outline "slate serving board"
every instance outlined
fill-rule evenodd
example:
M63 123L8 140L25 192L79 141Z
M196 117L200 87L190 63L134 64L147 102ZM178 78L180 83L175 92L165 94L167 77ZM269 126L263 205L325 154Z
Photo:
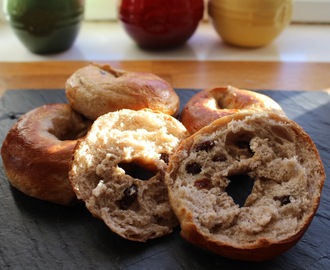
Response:
M169 236L144 243L136 243L121 238L112 232L99 220L92 217L83 204L67 207L53 204L28 197L10 186L6 178L1 159L0 164L0 269L138 269L154 269L158 270L167 269L173 270L180 269L275 269L330 269L330 188L329 179L325 183L319 208L311 225L301 240L294 247L284 254L270 261L258 263L236 261L224 258L191 245L180 238L179 227ZM312 138L320 152L327 175L329 175L330 155L330 145L329 141L330 127L330 97L329 93L318 91L313 92L295 91L261 91L259 91L271 97L281 105L289 117L301 125ZM34 108L47 103L67 102L64 90L22 90L8 91L0 100L0 140L1 144L8 131L21 115ZM196 91L192 89L180 89L178 93L181 99L181 108Z

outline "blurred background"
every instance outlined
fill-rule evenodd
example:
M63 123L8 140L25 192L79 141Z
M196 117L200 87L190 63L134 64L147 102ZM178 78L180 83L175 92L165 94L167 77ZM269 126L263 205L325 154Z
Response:
M118 10L119 0L85 0L85 7L84 20L77 38L72 48L61 53L42 55L31 53L21 44L10 28L2 8L0 15L0 61L32 61L55 60L86 60L97 61L120 60L158 59L201 60L241 60L308 61L330 62L330 55L327 44L330 44L330 0L292 0L292 14L290 24L274 41L267 45L249 49L235 46L231 46L222 39L215 30L205 8L203 17L196 30L185 45L168 51L149 51L138 46L129 36L118 19ZM0 0L1 8L5 0Z
M297 23L330 23L330 0L293 0L293 9L292 22ZM86 5L85 18L86 20L117 21L117 10L118 0L85 0ZM3 22L4 20L4 16L3 11L1 8L0 17ZM1 7L4 0L0 0ZM207 2L207 0L204 1Z

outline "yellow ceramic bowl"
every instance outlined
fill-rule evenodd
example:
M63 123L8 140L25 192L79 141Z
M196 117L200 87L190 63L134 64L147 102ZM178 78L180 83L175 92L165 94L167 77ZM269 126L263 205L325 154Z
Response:
M273 41L284 29L290 22L292 11L292 0L209 0L208 5L208 11L210 19L215 29L221 38L226 42L237 46L248 47L258 47L266 45Z

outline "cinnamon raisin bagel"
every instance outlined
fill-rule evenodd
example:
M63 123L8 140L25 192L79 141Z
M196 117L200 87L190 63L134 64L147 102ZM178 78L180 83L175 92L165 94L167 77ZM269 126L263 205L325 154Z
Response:
M1 154L5 171L9 182L16 188L27 195L35 198L60 204L66 205L74 201L76 197L69 182L68 177L70 163L77 140L85 134L90 124L84 117L72 110L70 106L66 104L49 104L37 108L23 115L14 125L8 133L3 143L1 150Z
M283 115L285 115L279 104L269 97L265 95L252 91L240 89L230 86L225 87L221 87L202 90L196 94L188 101L183 110L180 119L190 133L193 134L201 128L209 124L213 121L221 117L235 113L244 110L265 111L269 111Z
M177 115L180 103L179 97L169 83L157 76L151 73L139 72L129 72L113 68L108 65L103 65L91 64L80 69L73 73L66 83L66 95L71 107L88 118L94 120L98 117L106 113L116 111L122 109L128 109L137 110L147 108L161 111L170 115Z
M241 260L260 261L267 260L279 255L293 246L302 236L310 224L319 204L320 197L325 178L324 168L318 152L310 137L293 121L273 113L257 112L248 111L238 113L220 118L183 141L178 149L171 157L166 178L171 205L181 224L181 234L183 238L192 243L229 258ZM245 188L252 191L244 192Z
M180 141L188 135L184 126L176 119L166 114L146 109L137 111L124 109L100 116L93 124L85 139L79 142L75 152L70 173L70 180L77 197L85 202L86 206L93 215L103 220L110 229L119 235L130 240L143 242L153 238L159 237L169 234L178 223L168 201L167 189L164 180L165 171L169 157L177 147Z

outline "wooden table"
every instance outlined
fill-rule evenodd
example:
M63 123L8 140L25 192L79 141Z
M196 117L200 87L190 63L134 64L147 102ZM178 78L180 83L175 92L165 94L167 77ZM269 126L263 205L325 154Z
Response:
M279 62L253 62L211 61L148 61L125 61L107 62L115 67L124 69L130 71L138 71L151 72L160 76L177 88L205 88L224 85L231 85L242 88L253 89L299 90L324 90L330 88L330 63ZM0 95L7 89L48 89L63 88L67 79L75 70L88 64L88 62L79 61L75 62L67 62L51 61L49 62L0 62Z

